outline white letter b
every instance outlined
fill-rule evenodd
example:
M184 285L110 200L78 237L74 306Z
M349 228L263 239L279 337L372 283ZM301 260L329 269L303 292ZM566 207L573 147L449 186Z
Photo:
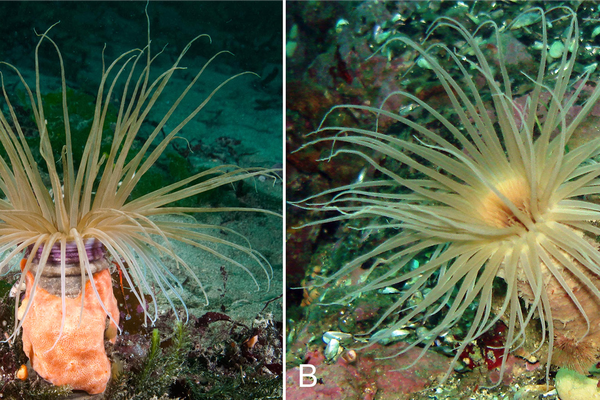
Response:
M312 387L316 385L317 381L317 379L315 375L316 369L315 365L309 364L302 364L298 367L300 367L300 374L299 379L300 383L300 387ZM310 374L303 371L307 368L311 370ZM309 381L305 383L305 379Z

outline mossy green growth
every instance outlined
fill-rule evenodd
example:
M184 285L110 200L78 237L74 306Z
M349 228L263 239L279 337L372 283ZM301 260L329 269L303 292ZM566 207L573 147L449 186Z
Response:
M157 161L154 167L147 171L144 176L135 187L130 196L134 199L182 180L208 169L195 168L187 159L175 152L167 150ZM246 190L254 190L251 181L249 183L243 182L238 182L232 185L224 185L202 193L174 202L172 206L181 207L196 207L200 206L221 207L239 207L240 203L238 199ZM189 184L195 184L203 181L201 178ZM215 177L215 175L210 175L203 178L205 180Z
M140 197L151 192L187 178L199 171L195 171L193 167L187 159L172 151L167 150L164 154L160 156L156 164L147 171L144 176L134 188L131 195L133 199ZM191 204L181 204L178 201L177 206L190 206ZM186 199L186 203L191 201ZM155 167L160 166L160 168Z
M11 289L13 285L13 283L11 283L5 280L0 280L0 298L4 298L5 295L10 292Z
M188 398L199 399L230 400L237 400L282 399L282 377L267 377L263 376L257 377L247 377L243 379L239 377L234 378L230 377L216 376L206 372L203 377L209 381L213 382L214 386L209 391L201 391L197 385L191 385L191 396Z
M175 325L173 333L170 339L171 345L162 349L160 335L158 328L153 330L148 354L140 370L135 373L131 371L122 373L110 382L104 395L104 399L119 399L137 400L157 398L168 398L169 389L177 377L182 373L186 355L190 342L183 323L178 321Z
M141 364L130 358L126 358L124 371L112 379L102 397L103 399L118 400L142 400L193 399L238 400L278 399L282 398L283 385L281 376L260 374L256 365L232 364L225 370L209 366L203 358L193 354L190 335L195 332L193 327L187 328L180 322L176 322L172 335L161 342L161 333L157 328L152 331L147 355Z
M69 398L72 393L70 386L55 386L48 383L39 378L33 381L29 380L21 381L15 380L15 386L20 388L15 391L8 391L8 398L16 398L38 400L56 400ZM18 394L18 397L11 397L12 393Z
M95 111L96 97L84 92L67 88L67 104L69 115L69 122L71 134L72 152L75 165L79 165L93 122ZM60 160L61 152L66 142L66 134L61 91L47 93L42 95L42 103L44 107L44 116L46 120L48 134L54 153L55 160ZM26 135L29 146L35 157L41 161L39 150L40 138L29 102L26 98L25 92L20 91L18 95L26 113L30 116L31 127L35 130L35 135ZM102 152L109 152L113 134L113 127L117 120L118 111L113 105L109 104L103 126L103 135ZM40 166L44 167L44 163L40 161Z

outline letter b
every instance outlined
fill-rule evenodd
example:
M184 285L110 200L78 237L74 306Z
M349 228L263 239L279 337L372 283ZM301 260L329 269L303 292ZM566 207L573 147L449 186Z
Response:
M302 364L298 367L300 367L299 375L300 387L312 387L316 385L317 379L315 375L316 369L315 365L309 364ZM305 369L309 369L312 371L305 374ZM305 379L309 381L305 383Z

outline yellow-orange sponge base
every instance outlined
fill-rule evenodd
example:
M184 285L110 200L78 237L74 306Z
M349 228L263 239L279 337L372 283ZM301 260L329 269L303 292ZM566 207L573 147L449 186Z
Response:
M96 297L89 281L85 288L85 296L84 309L80 320L81 294L76 298L66 298L66 314L64 327L58 343L51 349L60 333L62 310L62 301L60 296L53 295L37 286L32 305L23 322L23 349L31 361L33 369L42 377L55 385L69 385L75 390L83 390L93 395L104 392L111 373L110 362L105 351L104 339L106 327L107 315ZM93 280L104 305L111 314L113 319L118 323L119 317L117 302L113 294L111 276L107 269L93 275ZM28 302L34 279L32 273L28 272L26 278L26 295L21 304L18 315L22 315ZM113 344L116 337L112 337Z

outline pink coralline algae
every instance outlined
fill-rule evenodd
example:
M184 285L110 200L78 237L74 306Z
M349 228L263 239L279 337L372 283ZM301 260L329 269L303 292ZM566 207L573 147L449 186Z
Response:
M403 369L415 360L420 355L420 349L413 349L397 357L381 359L387 355L396 353L406 346L406 343L399 343L393 346L384 347L379 345L375 345L361 351L356 361L349 363L341 356L334 364L327 364L321 351L317 350L308 352L305 357L306 363L313 365L316 369L315 375L318 381L316 385L309 387L300 387L300 367L287 370L286 395L288 400L297 400L309 398L315 400L361 399L366 400L374 399L376 393L378 399L388 400L397 399L410 399L410 394L424 389L429 386L435 381L436 377L444 374L449 366L449 360L444 356L431 352L426 353L414 367ZM304 373L310 372L307 368ZM305 383L310 382L304 378Z

